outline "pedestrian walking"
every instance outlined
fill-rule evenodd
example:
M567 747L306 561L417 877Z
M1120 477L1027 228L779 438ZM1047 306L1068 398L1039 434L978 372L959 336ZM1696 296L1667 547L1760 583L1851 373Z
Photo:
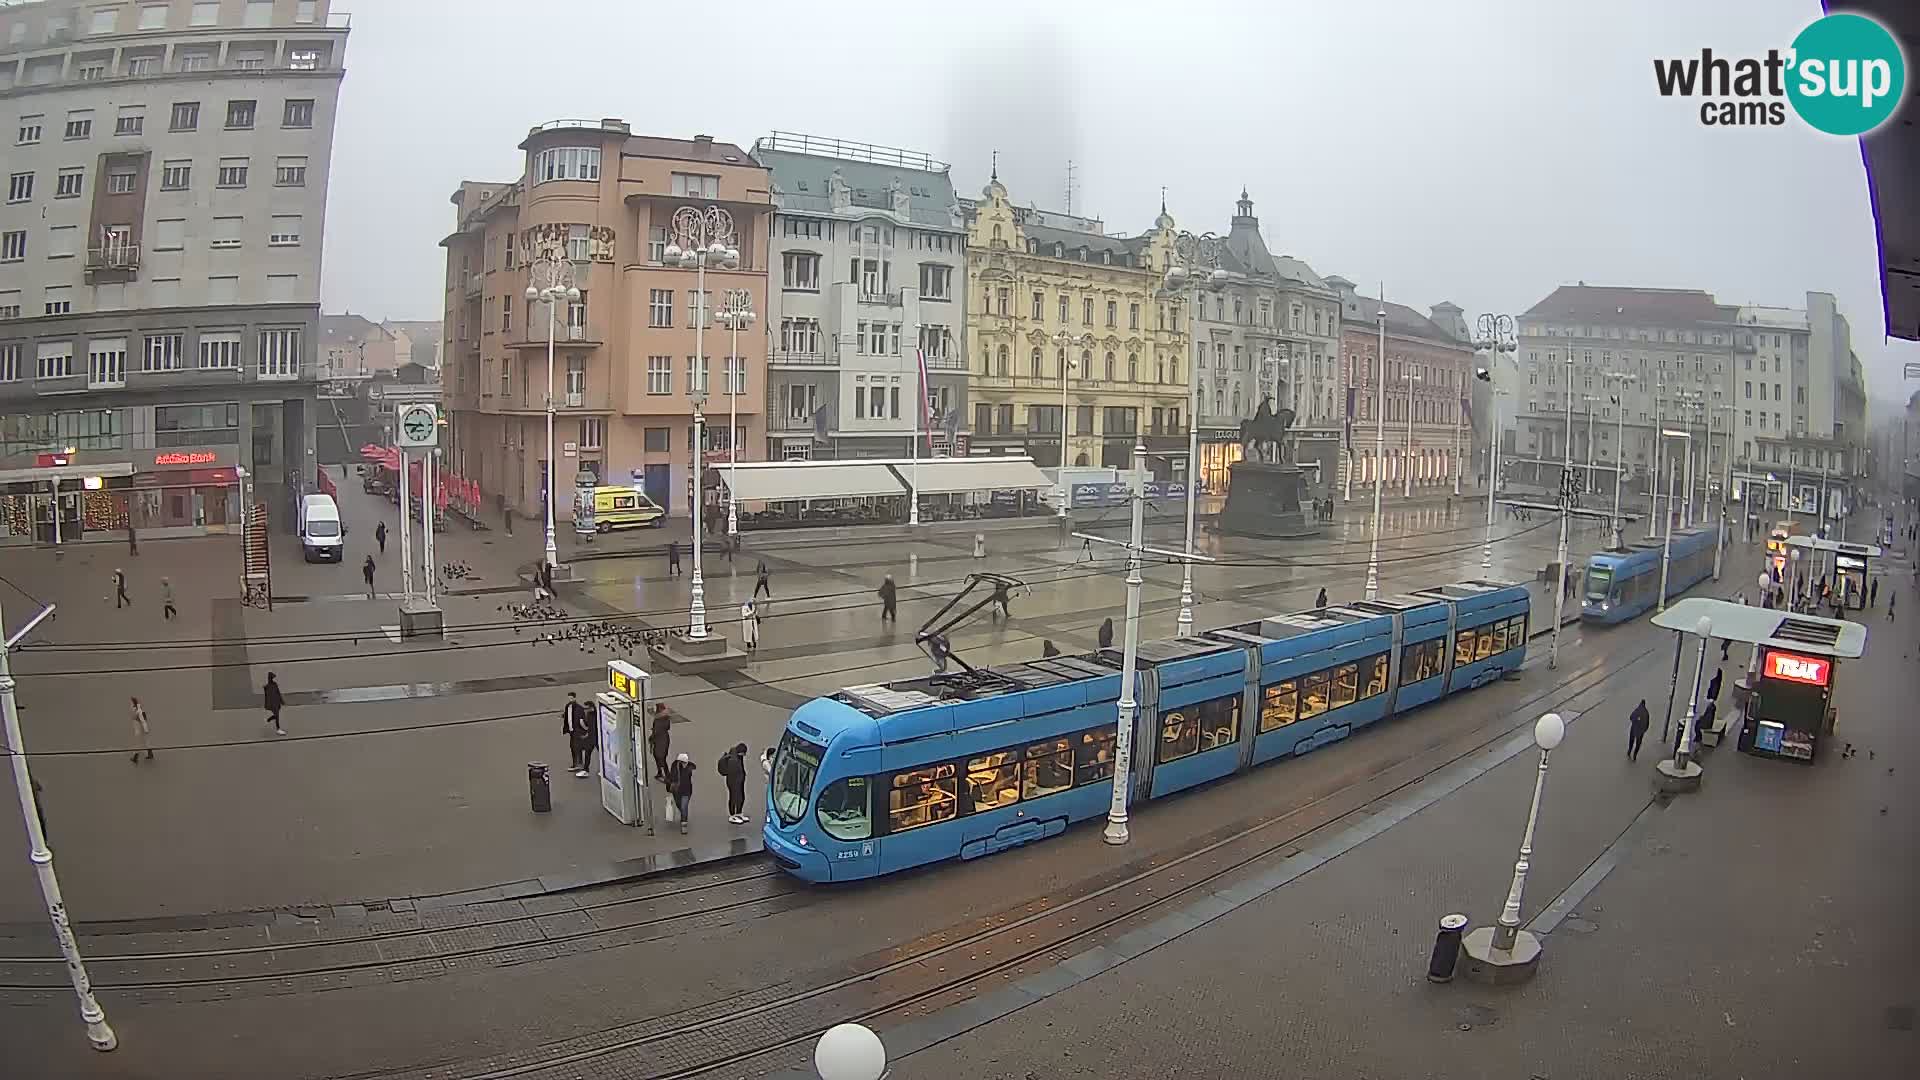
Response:
M1890 592L1888 613L1887 618L1889 622L1895 621L1895 604L1897 600L1897 594Z
M677 540L669 542L667 549L667 557L669 576L676 578L681 574L681 562L679 548Z
M893 579L890 574L885 576L878 590L878 594L881 602L881 619L883 623L890 621L897 622L896 609L897 588Z
M673 801L681 834L686 834L694 789L693 778L695 767L685 752L678 755L668 769L666 776L667 790Z
M277 735L285 735L281 720L281 712L284 706L284 698L275 673L270 671L267 675L263 691L263 697L267 715L267 723L271 724Z
M384 555L387 536L387 527L384 521L377 524L374 534L381 555Z
M1704 733L1714 730L1717 713L1717 702L1709 700L1696 716L1694 728L1694 740L1696 746L1701 745Z
M553 564L543 558L539 567L538 572L545 596L549 599L557 599L553 581Z
M1721 690L1724 670L1716 667L1716 671L1710 680L1707 689L1706 700L1710 702L1717 702Z
M727 787L729 822L733 824L747 824L749 819L744 815L746 771L743 761L749 747L744 743L739 743L719 758L716 768L725 781Z
M756 598L764 592L770 600L771 594L769 576L769 570L763 558L757 562L756 573L756 584L752 597Z
M138 697L131 697L130 717L137 746L131 757L132 762L138 763L144 750L144 756L150 761L154 756L149 742L150 730L147 714Z
M545 600L547 595L545 590L543 573L546 565L544 558L538 561L534 570L530 576L533 589L533 597L536 602Z
M571 765L575 778L583 778L590 775L590 761L593 745L593 727L588 708L578 700L576 692L569 692L562 712L563 732L568 738Z
M740 610L742 640L745 648L750 652L757 650L760 623L757 605L750 599L742 603Z
M131 607L131 600L126 590L126 575L123 569L117 567L113 573L113 581L115 590L116 608Z
M1112 647L1114 632L1113 618L1107 617L1098 629L1098 648L1104 650Z
M665 702L655 702L648 743L655 765L656 780L667 781L669 760L671 715Z
M177 611L170 579L163 577L161 581L161 585L163 608L163 619L170 621L176 617Z
M1323 587L1319 589L1315 603L1316 610L1323 610L1327 607L1328 601L1328 594L1326 589Z
M1876 578L1870 584L1868 594L1870 608L1877 606L1878 579Z
M776 751L776 747L770 746L764 749L760 759L764 775L770 783Z
M1644 697L1631 712L1629 720L1629 735L1627 747L1627 756L1630 761L1636 761L1645 735L1650 725L1650 712Z
M369 599L376 599L375 582L376 564L373 556L369 554L364 560L362 569L364 578L368 591Z
M136 528L130 519L127 526L127 537L129 553L130 556L138 556L138 549Z
M1731 643L1731 639L1723 638L1721 646L1721 659L1723 662L1728 660Z
M506 534L510 536L513 535L513 513L512 509L503 493L496 496L498 506L501 513Z
M1006 583L1002 582L996 584L994 591L990 599L990 604L998 604L1001 615L1010 620L1010 598L1009 587Z

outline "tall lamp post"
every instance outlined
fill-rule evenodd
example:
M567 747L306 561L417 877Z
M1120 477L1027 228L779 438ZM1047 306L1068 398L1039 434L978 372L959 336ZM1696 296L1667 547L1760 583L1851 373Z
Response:
M1537 720L1532 735L1540 753L1527 821L1505 903L1495 926L1477 928L1462 939L1462 948L1471 962L1468 975L1491 982L1502 983L1524 980L1536 970L1542 949L1538 937L1520 928L1524 886L1530 869L1534 837L1550 755L1564 740L1565 724L1561 715L1549 711Z
M1424 381L1412 364L1406 364L1407 397L1406 404L1406 445L1403 457L1403 499L1410 499L1412 494L1414 450L1413 441L1414 400L1415 387Z
M1494 384L1493 375L1499 364L1500 355L1505 354L1510 358L1517 353L1516 322L1509 314L1482 313L1477 320L1477 332L1472 342L1474 350L1488 354L1486 367L1475 369L1475 379L1488 383L1496 398L1499 388ZM1495 464L1500 433L1496 413L1490 420L1487 464L1487 481L1489 488L1489 537L1491 528L1492 500L1491 490L1497 486L1497 474ZM1490 540L1489 549L1484 565L1490 564ZM1456 475L1456 494L1458 494L1458 479Z
M1665 518L1664 536L1662 549L1660 591L1657 601L1657 610L1664 612L1666 605L1670 568L1670 552L1674 517L1669 513ZM1663 430L1660 431L1661 441L1656 445L1664 447L1664 439L1679 439L1687 442L1687 454L1691 454L1691 433L1686 431ZM1677 471L1677 462L1670 466Z
M1605 382L1618 384L1619 392L1609 398L1616 411L1615 470L1614 495L1610 547L1616 550L1623 548L1621 513L1621 499L1625 460L1623 435L1626 410L1625 401L1626 388L1636 377L1628 373L1610 372L1603 376Z
M699 299L695 321L696 349L689 389L693 409L692 518L692 562L688 638L702 642L708 637L703 582L703 514L704 406L706 398L706 359L703 349L703 332L709 311L703 279L708 265L730 270L739 264L739 250L733 246L735 231L731 215L722 207L710 205L704 209L686 205L676 210L671 219L672 240L664 250L664 261L697 271L696 288Z
M1482 570L1491 572L1491 550L1495 517L1495 493L1497 488L1498 464L1499 399L1505 392L1502 388L1492 387L1489 397L1491 410L1489 419L1493 435L1489 445L1485 541L1483 549ZM1491 382L1491 373L1485 368L1477 368L1475 377L1482 382Z
M557 304L563 300L573 304L582 294L573 281L573 268L561 244L555 243L547 246L528 263L528 285L524 296L529 303L544 301L548 310L546 402L546 468L544 502L545 536L544 556L548 566L557 564L555 513L557 460L555 452L555 414L554 380ZM401 481L403 491L408 483L403 470Z
M729 289L715 319L730 330L730 352L726 374L730 410L727 532L729 537L738 537L737 499L734 494L739 433L737 418L737 400L745 384L745 364L738 352L738 338L740 331L751 327L757 315L752 308L751 291L744 289Z
M1660 501L1660 486L1665 443L1661 435L1662 429L1661 407L1665 393L1665 378L1663 373L1656 377L1656 384L1654 388L1653 443L1653 455L1650 482L1650 508L1645 539L1650 541L1657 538L1662 512Z
M1060 492L1058 507L1058 516L1063 523L1069 515L1070 488L1065 479L1065 470L1068 465L1070 419L1068 397L1070 373L1077 365L1077 361L1072 357L1070 349L1075 346L1084 346L1092 341L1092 335L1074 336L1062 330L1055 333L1052 339L1057 348L1060 360L1061 412L1061 452L1059 464Z
M1380 305L1376 313L1378 332L1377 356L1375 361L1376 403L1376 435L1374 461L1374 484L1370 549L1365 588L1365 600L1376 600L1379 594L1379 546L1381 523L1381 496L1384 483L1384 415L1386 364L1386 311L1384 307L1384 286L1382 285Z
M1189 341L1194 342L1199 290L1219 291L1232 276L1219 265L1219 254L1223 241L1217 235L1180 232L1174 240L1175 261L1171 262L1163 277L1163 296L1178 297L1184 289L1191 287L1195 294L1187 299ZM1198 460L1197 414L1200 390L1196 363L1188 361L1190 398L1188 415L1189 427L1184 550L1190 556L1195 549L1195 532ZM1194 627L1192 572L1192 560L1183 561L1183 575L1180 606L1177 618L1177 637L1191 637Z
M1554 623L1550 640L1549 669L1557 668L1557 658L1563 611L1567 592L1568 573L1570 508L1579 491L1578 482L1572 470L1573 395L1572 386L1574 359L1572 349L1568 348L1565 364L1566 384L1565 435L1559 502L1560 507L1557 558L1560 573L1556 585L1554 607Z

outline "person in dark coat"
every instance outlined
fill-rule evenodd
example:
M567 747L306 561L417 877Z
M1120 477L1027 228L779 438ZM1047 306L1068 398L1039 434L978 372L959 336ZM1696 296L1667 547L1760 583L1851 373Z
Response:
M1319 591L1315 603L1315 609L1323 610L1327 607L1328 601L1328 592L1323 586Z
M129 551L129 555L134 556L138 556L138 549L136 528L130 520L127 526L127 538Z
M1650 712L1644 697L1630 714L1629 725L1629 737L1627 749L1627 756L1630 761L1636 761L1645 735L1650 725Z
M587 707L577 699L577 693L569 692L563 710L563 733L567 736L573 773L578 779L590 775L590 761L593 745L593 728Z
M285 735L281 720L281 712L284 705L284 698L275 673L270 671L267 675L263 691L263 699L267 715L267 723L271 724L278 735Z
M1702 737L1705 732L1713 729L1717 712L1717 702L1709 700L1697 716L1694 728L1694 745L1698 748L1702 743Z
M543 559L539 568L539 576L547 599L555 599L553 580L553 564Z
M735 824L746 824L750 820L744 815L746 774L744 759L748 749L745 743L738 743L718 760L717 770L726 782L728 793L729 822Z
M1723 669L1717 668L1710 680L1707 688L1706 697L1707 702L1717 702L1721 690L1723 677Z
M998 605L1002 615L1010 620L1010 600L1009 587L1004 583L997 583L989 603Z
M368 589L369 599L376 599L375 580L376 566L373 556L369 553L363 564L363 578Z
M383 521L377 524L374 534L381 554L384 555L386 541L388 533L386 525Z
M693 792L693 775L695 767L685 752L679 754L668 768L666 775L667 792L674 801L681 833L685 835L688 831L688 820Z
M758 561L756 569L756 582L753 595L756 599L763 592L771 599L771 594L769 576L769 571L763 559Z
M1870 584L1868 592L1869 604L1869 608L1877 606L1878 579L1874 579Z
M1098 647L1103 650L1112 647L1114 632L1113 620L1109 617L1104 620L1098 631Z
M671 715L665 702L655 702L648 743L656 768L656 779L666 781L669 760Z
M667 550L668 569L670 577L678 577L681 572L681 562L678 543L670 540Z
M878 594L882 605L881 618L882 622L897 621L896 608L897 590L894 580L890 575L886 575L878 590Z
M116 609L126 606L131 607L131 600L126 590L126 575L123 569L115 568L113 575L113 582L115 590Z

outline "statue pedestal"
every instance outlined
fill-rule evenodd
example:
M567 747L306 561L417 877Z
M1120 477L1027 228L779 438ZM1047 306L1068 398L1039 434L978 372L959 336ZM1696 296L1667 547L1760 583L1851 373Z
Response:
M1229 465L1230 481L1226 505L1218 523L1218 530L1226 534L1275 538L1309 537L1320 534L1321 523L1314 521L1301 505L1306 475L1295 465L1243 460Z

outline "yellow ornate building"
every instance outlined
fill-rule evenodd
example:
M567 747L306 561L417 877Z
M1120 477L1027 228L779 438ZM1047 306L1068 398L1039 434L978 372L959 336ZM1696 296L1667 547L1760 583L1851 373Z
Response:
M1161 279L1173 251L1174 222L1163 208L1151 231L1134 238L1107 235L1098 220L1013 206L997 175L970 208L968 251L970 398L973 407L972 446L997 452L1026 452L1043 466L1061 463L1129 467L1134 443L1144 434L1155 476L1183 475L1185 445L1187 417L1186 321L1177 299L1160 296ZM1072 422L1062 455L1062 419Z

